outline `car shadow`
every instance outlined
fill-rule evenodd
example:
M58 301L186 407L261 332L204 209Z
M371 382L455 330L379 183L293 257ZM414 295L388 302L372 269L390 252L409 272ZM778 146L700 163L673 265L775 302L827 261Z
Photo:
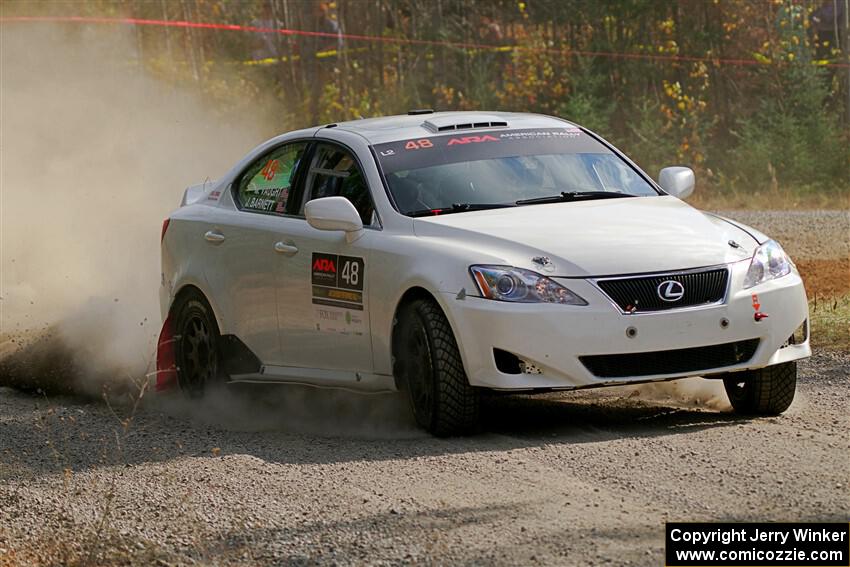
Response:
M748 419L733 413L695 405L687 406L678 400L642 399L609 391L586 391L542 396L507 396L491 400L484 406L482 424L486 431L528 440L555 437L570 443L592 442L600 438L651 437L679 434L703 429L733 425Z
M227 391L195 403L176 395L154 396L132 412L130 405L107 404L102 401L69 397L44 398L8 389L0 389L0 480L109 466L168 461L188 457L212 457L247 454L268 462L287 464L321 464L415 458L485 451L507 451L531 446L586 443L613 439L679 435L711 428L734 426L747 420L731 413L615 394L579 392L536 396L500 396L484 400L479 433L468 437L437 439L419 430L412 421L404 399L398 394L363 396L307 388L278 386L239 392Z
M428 549L439 544L437 534L443 534L473 526L490 525L506 517L517 517L527 512L520 504L492 505L477 506L447 506L441 509L419 510L407 510L400 508L366 514L344 520L335 520L306 518L288 527L255 527L251 529L234 529L221 532L204 547L198 550L200 560L217 560L228 557L248 558L251 562L280 565L298 565L337 564L343 557L346 564L398 564L400 541L406 548L403 564L433 564ZM483 553L473 545L459 550L460 557L453 557L452 564L467 565L492 565L500 563L498 542L493 542L491 549ZM304 541L316 542L308 548L298 543Z

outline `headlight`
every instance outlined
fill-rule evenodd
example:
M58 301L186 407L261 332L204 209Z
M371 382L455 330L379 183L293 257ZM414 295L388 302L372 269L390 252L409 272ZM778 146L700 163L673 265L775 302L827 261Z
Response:
M792 269L792 265L791 261L779 244L773 240L769 240L756 249L744 281L744 290L764 282L784 276L790 273Z
M482 296L486 298L501 301L525 303L535 303L539 302L575 305L587 305L586 301L576 294L551 279L532 271L508 266L496 266L481 265L470 267L470 271Z

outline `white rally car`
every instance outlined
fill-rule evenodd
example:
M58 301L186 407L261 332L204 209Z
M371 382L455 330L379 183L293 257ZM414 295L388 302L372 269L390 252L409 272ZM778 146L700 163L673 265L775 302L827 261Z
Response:
M694 188L694 172L681 166L662 169L657 183L614 147L589 130L557 118L529 114L414 111L407 115L331 124L283 134L255 148L220 180L187 188L181 206L163 223L161 304L164 321L158 348L158 389L176 385L193 397L219 382L295 383L366 391L405 390L419 426L437 435L460 434L475 428L481 390L539 392L701 376L723 380L735 411L775 415L790 406L796 386L796 360L809 356L807 299L799 272L777 242L740 223L694 209L682 201Z

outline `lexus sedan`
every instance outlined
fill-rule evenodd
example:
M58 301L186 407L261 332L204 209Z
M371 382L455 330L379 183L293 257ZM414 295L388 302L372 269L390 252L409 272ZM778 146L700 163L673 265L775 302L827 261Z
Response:
M796 387L796 360L810 356L806 294L797 268L776 241L736 221L696 210L683 201L694 189L694 173L686 167L665 167L655 181L606 140L579 125L554 117L520 113L440 112L421 110L404 115L330 124L287 133L260 144L219 180L187 188L180 205L163 224L160 301L164 321L157 352L157 389L179 388L192 398L227 382L292 383L370 392L403 390L419 426L440 437L474 432L482 392L489 390L531 393L696 377L722 379L734 410L750 414L777 414L790 407Z

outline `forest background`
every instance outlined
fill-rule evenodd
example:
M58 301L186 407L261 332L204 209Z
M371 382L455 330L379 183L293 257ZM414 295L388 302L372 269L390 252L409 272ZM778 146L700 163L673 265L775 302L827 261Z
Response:
M338 0L334 2L291 0L228 1L224 0L99 0L24 2L8 0L1 3L3 23L25 23L15 18L59 18L69 34L84 34L88 27L128 27L136 45L133 61L167 85L192 90L212 104L221 120L234 122L262 107L270 135L313 124L400 113L416 108L501 110L545 113L570 119L602 134L654 176L663 165L680 164L695 168L698 180L697 205L744 208L847 208L850 203L850 58L848 48L848 0L617 0Z

